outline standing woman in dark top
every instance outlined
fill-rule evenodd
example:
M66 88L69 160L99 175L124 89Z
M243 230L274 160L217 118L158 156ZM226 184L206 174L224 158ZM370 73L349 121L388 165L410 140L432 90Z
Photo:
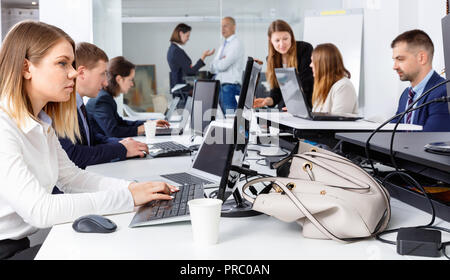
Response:
M270 24L268 31L269 49L269 54L267 58L267 69L266 76L270 86L270 93L269 97L263 98L256 98L254 102L254 107L262 107L267 106L272 107L276 105L281 109L285 106L275 73L275 68L288 68L292 67L296 68L304 91L308 99L307 102L311 107L311 102L313 89L314 79L312 71L310 67L311 59L313 48L311 44L303 41L296 41L291 27L284 20L276 20Z
M98 93L97 97L89 99L86 105L87 112L95 120L93 128L100 130L95 133L100 133L109 137L115 137L119 138L128 137L132 137L145 134L144 121L128 121L121 118L117 111L117 105L114 99L117 96L121 93L126 94L134 84L135 69L135 65L121 56L109 60L107 72L107 79L108 85ZM164 120L157 120L157 126L169 126L168 122Z
M192 61L186 53L183 48L189 39L192 28L184 23L180 23L175 28L170 39L171 43L167 55L167 59L170 69L170 86L171 90L176 84L184 84L186 83L183 78L183 76L188 75L194 75L198 73L199 69L205 65L205 61L206 57L213 55L215 50L208 50L204 51L200 59L196 63L195 65L192 65Z

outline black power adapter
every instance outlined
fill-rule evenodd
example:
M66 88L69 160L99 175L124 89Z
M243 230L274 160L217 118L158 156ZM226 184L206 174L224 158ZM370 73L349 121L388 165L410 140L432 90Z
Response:
M431 257L440 257L441 239L441 232L436 230L432 230L417 228L399 228L397 236L397 253L401 255L409 255Z

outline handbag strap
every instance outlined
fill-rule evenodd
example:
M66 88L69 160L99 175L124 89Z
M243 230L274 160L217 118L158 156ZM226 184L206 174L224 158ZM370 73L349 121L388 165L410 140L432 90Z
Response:
M366 187L355 188L341 187L344 189L349 189L368 190L370 189L370 185L356 178L351 175L344 172L328 164L326 165L322 162L318 160L317 160L313 157L322 157L330 160L339 161L334 158L334 157L317 153L313 154L308 153L306 154L302 154L294 155L294 157L301 158L305 160L309 161L323 168L328 170L333 173L340 176L340 177L357 185L364 186ZM340 161L341 163L349 165L353 165L353 163L346 161Z
M245 191L250 186L258 183L267 182L275 183L276 185L280 187L296 206L305 216L312 223L326 236L330 239L343 243L347 243L351 241L354 241L366 238L367 237L353 238L347 238L343 239L338 237L331 232L318 220L308 210L301 202L298 197L295 196L289 188L288 188L282 183L278 181L278 177L266 177L252 180L246 183L242 188L242 193L245 199L253 204L255 199L247 195ZM383 231L386 227L390 219L391 211L389 202L386 198L387 195L384 190L382 190L383 196L385 200L387 207L387 213L382 217L383 221L380 221L381 225L379 226L377 231L371 234L373 236L379 232Z
M243 197L252 203L253 203L254 199L249 197L244 191L251 185L258 183L269 181L277 185L282 188L285 193L302 213L325 235L329 238L340 242L347 243L348 241L339 238L333 234L320 223L306 208L284 184L278 181L278 177L267 177L263 178L256 179L246 183L242 188Z

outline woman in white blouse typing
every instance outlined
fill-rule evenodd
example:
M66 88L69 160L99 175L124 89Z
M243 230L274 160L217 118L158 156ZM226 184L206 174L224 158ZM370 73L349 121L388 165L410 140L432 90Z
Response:
M77 73L73 67L75 43L62 29L43 23L25 21L14 26L4 40L0 53L0 259L8 258L20 252L30 251L28 237L40 228L47 228L56 224L70 222L81 216L89 214L108 214L133 211L134 207L156 199L172 200L170 194L178 189L162 182L149 182L139 183L99 176L79 169L69 159L59 143L58 136L70 138L73 142L79 136L75 90L75 80ZM65 192L61 195L51 195L52 190L55 185Z
M336 46L332 44L320 44L313 50L310 65L312 69L314 78L314 87L312 99L313 109L314 112L323 112L333 114L358 114L358 105L356 91L350 79L350 73L344 66L342 56L340 52Z

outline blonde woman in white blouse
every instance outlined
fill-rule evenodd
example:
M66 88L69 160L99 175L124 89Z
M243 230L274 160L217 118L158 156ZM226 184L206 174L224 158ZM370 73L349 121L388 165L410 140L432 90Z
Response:
M314 87L312 99L313 109L314 112L323 112L333 114L358 114L358 105L356 91L350 79L350 73L344 66L342 56L340 52L336 46L332 44L320 44L313 50L310 65L313 71L314 79Z
M56 224L70 222L81 216L89 214L108 214L133 211L134 207L156 199L171 200L170 193L177 191L175 187L159 182L138 183L99 176L79 169L69 159L59 143L58 136L70 138L73 142L79 134L76 110L75 80L77 73L73 67L75 45L72 39L61 29L40 22L26 21L15 25L5 38L0 53L0 259L8 258L19 252L29 250L29 241L27 237L41 228L51 227ZM65 194L51 195L54 186L59 187Z

